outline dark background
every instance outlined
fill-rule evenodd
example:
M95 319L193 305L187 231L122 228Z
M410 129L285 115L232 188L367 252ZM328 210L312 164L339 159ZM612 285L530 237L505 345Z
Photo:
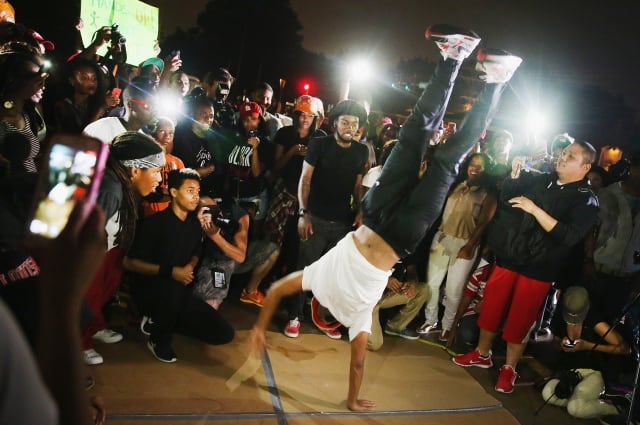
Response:
M268 81L285 102L301 94L304 82L311 84L309 93L322 98L327 106L335 103L348 60L363 57L371 62L374 78L365 86L352 85L352 97L368 99L374 108L392 113L406 113L420 90L418 84L427 80L438 54L436 47L423 39L427 24L445 22L472 28L482 36L481 46L504 48L523 57L524 62L513 80L495 124L511 129L521 141L531 140L532 132L525 129L526 116L531 112L544 113L547 125L536 128L542 138L566 131L578 138L590 141L597 146L616 145L632 151L640 141L638 110L640 106L640 85L636 81L640 65L639 38L636 30L640 7L636 2L611 1L607 2L563 0L554 2L478 0L459 0L455 2L398 0L323 1L293 0L148 0L149 4L160 7L160 40L164 55L176 48L181 48L185 71L199 77L215 66L225 66L237 78L233 95L247 93L261 81ZM19 22L35 28L57 44L56 55L62 59L72 52L73 27L79 12L79 2L58 3L55 7L35 7L33 1L13 0ZM478 91L470 64L453 95L452 111L460 110ZM281 94L277 81L287 80ZM124 34L132 41L136 34Z

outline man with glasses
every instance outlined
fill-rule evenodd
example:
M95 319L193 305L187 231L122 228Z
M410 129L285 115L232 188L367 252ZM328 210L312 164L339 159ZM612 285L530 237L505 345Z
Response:
M89 136L97 138L105 143L110 144L115 137L127 131L141 131L145 127L155 123L156 119L153 109L153 104L155 92L153 82L144 77L135 77L123 92L123 103L125 112L122 117L106 117L95 121L84 128L83 133Z

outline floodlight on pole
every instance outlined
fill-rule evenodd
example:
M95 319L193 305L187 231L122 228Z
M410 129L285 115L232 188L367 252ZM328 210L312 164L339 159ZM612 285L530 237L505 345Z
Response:
M363 82L368 80L371 76L371 64L367 61L363 59L359 59L353 61L347 65L346 72L346 77L342 84L340 92L340 100L348 99L350 87L352 81Z
M526 125L527 133L530 139L530 144L535 146L539 145L542 141L540 135L544 132L548 125L548 121L546 116L539 111L535 110L531 110L528 114L526 120Z

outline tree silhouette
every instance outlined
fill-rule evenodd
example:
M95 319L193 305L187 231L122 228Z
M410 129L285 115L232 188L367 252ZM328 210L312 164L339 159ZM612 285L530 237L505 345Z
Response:
M208 70L220 66L228 68L237 81L237 86L245 90L250 90L262 81L269 81L274 85L281 78L290 74L292 69L299 69L305 59L310 60L309 55L302 47L302 37L299 33L302 27L288 0L210 0L197 20L197 28L186 31L180 30L161 41L166 52L180 47L186 64L201 76Z

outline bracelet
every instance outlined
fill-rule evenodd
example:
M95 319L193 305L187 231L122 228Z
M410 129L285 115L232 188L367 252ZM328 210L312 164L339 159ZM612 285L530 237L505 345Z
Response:
M164 264L160 266L158 276L167 278L171 278L172 276L172 272L173 266L172 266Z

